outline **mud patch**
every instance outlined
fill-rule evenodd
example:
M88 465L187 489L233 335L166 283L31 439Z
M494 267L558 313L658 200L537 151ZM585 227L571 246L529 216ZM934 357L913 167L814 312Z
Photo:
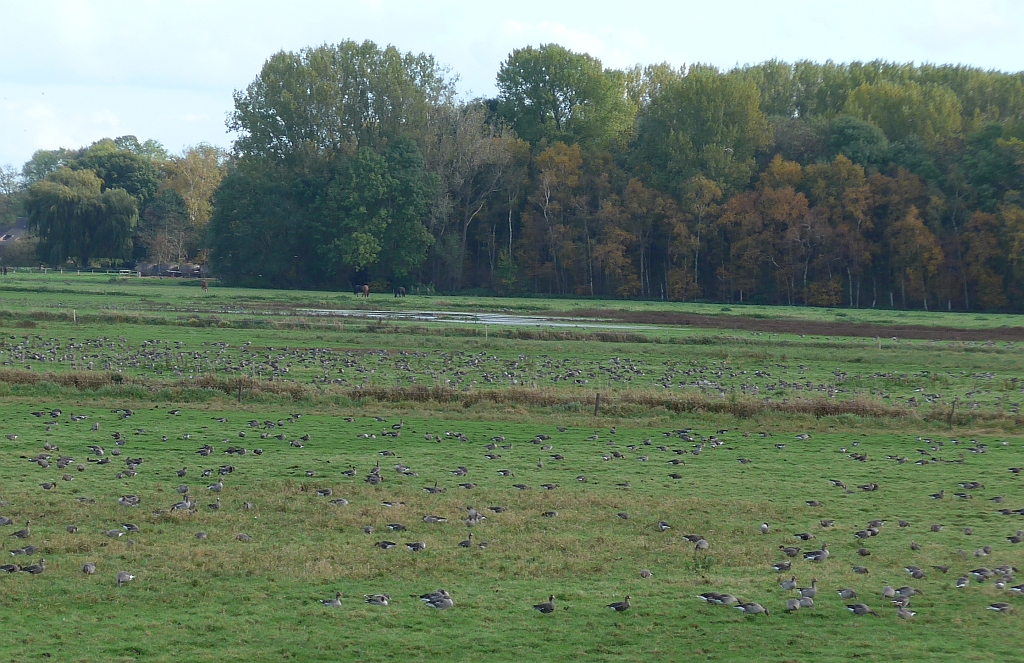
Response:
M816 336L874 337L889 338L959 341L1024 341L1024 327L1002 327L987 329L969 329L912 325L885 325L866 323L781 319L768 319L726 315L718 316L654 311L648 312L599 309L573 310L571 315L577 317L611 319L634 324L644 324L752 331L786 334L800 334Z

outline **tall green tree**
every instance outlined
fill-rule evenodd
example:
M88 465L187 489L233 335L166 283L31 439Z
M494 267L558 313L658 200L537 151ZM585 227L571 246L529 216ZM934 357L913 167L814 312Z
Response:
M344 41L337 44L274 54L263 66L258 77L245 90L234 93L234 110L228 121L229 128L239 133L234 149L241 156L285 161L297 168L305 168L320 160L330 161L340 155L353 155L360 146L383 150L389 140L402 136L418 141L424 141L433 107L450 101L454 93L453 83L430 55L402 53L392 46L382 48L371 42Z
M639 118L638 133L633 155L634 165L654 185L663 189L670 189L695 175L701 174L734 190L748 183L755 167L754 157L756 152L770 144L771 134L765 115L760 110L760 95L757 87L740 73L726 74L707 66L693 66L682 79L667 83L659 95L652 100L644 114Z
M139 210L144 209L159 187L160 181L159 173L154 163L148 158L118 147L116 140L104 139L91 145L69 164L71 168L90 170L100 179L103 190L118 189L125 191L135 199Z
M423 223L437 199L438 178L425 170L423 149L431 146L436 116L452 99L454 88L445 71L428 55L403 54L392 46L347 42L273 55L264 65L256 80L235 96L235 110L227 124L240 133L234 148L239 158L215 198L210 230L211 259L226 279L237 282L320 287L341 285L356 277L405 279L422 261L433 239Z
M39 236L38 255L41 260L57 265L72 259L80 266L87 267L92 259L126 259L131 255L132 231L138 220L138 207L135 199L123 189L103 189L101 180L90 170L71 170L63 166L29 187L26 203L30 228Z
M587 54L578 54L556 44L546 44L536 48L516 49L500 67L497 78L498 94L498 115L508 123L522 139L535 143L545 140L550 144L558 141L586 146L605 146L620 138L630 129L635 109L627 100L625 75L622 71L604 69L600 60Z

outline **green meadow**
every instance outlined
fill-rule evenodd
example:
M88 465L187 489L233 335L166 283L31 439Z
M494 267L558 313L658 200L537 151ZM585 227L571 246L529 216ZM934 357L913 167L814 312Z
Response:
M1024 527L1019 469L1024 463L1019 411L1024 363L1018 344L996 333L1020 326L1015 316L580 300L372 295L368 301L343 293L198 288L198 284L94 275L15 274L0 281L0 436L0 511L5 563L26 567L45 558L43 573L0 572L0 661L449 660L972 661L1013 660L1019 651L1021 546L1008 540ZM555 316L596 310L903 325L993 332L993 340L924 339L732 329L590 318L557 325ZM307 309L442 311L549 317L541 321L463 322L311 315ZM801 588L816 583L815 607L786 613L787 600L800 595L778 585L793 576ZM753 615L698 599L706 592L726 593L771 613ZM908 602L914 617L900 620L883 587L919 589ZM436 611L418 598L443 587L455 605ZM803 557L826 544L831 555L819 563ZM857 616L845 606L863 602L878 615ZM556 609L548 615L531 609L551 595ZM629 595L631 609L618 613L605 607ZM185 485L194 507L174 509ZM372 594L388 594L387 607L363 602ZM468 526L469 507L486 517ZM119 570L135 577L117 588ZM11 536L31 521L28 538ZM342 605L324 606L338 591Z

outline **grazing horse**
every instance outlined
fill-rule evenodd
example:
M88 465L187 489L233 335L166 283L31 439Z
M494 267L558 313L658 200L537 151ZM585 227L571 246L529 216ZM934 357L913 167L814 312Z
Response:
M369 297L370 288L369 285L358 286L355 290L355 294L358 296Z
M201 289L203 293L207 293L209 292L209 288L208 283L206 279L201 280Z
M394 290L394 294L395 298L402 297L404 298L406 295L406 288L402 286L398 287Z

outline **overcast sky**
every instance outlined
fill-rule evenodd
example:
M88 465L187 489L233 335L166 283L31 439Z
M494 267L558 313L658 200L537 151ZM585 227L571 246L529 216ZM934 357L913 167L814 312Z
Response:
M552 42L594 55L612 68L666 61L676 66L700 61L726 67L774 58L846 61L881 59L905 62L960 63L1009 71L1024 71L1024 3L1020 0L698 0L648 0L565 2L557 0L489 2L376 0L198 1L0 0L0 164L21 165L35 150L82 146L103 137L129 134L158 140L173 152L200 142L230 146L224 122L235 90L246 87L272 52L351 39L393 44L404 51L428 52L461 76L460 89L467 95L493 95L495 72L513 48Z

